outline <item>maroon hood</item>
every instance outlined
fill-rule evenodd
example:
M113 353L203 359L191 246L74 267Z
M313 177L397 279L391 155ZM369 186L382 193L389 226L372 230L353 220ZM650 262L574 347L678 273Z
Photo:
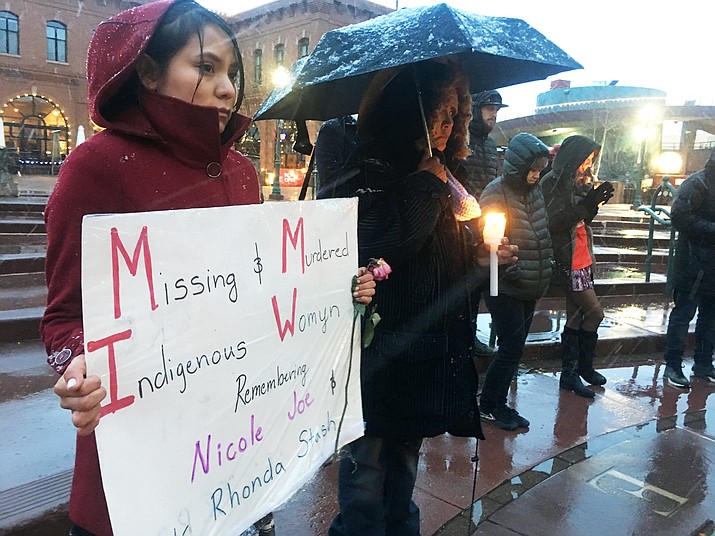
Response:
M171 6L181 0L159 0L121 12L98 25L89 46L87 60L88 91L90 117L94 123L101 127L155 139L160 137L133 104L138 103L139 82L136 72L136 63L147 47L156 28L163 16ZM235 111L223 139L231 143L242 136L251 124L251 119Z
M105 128L112 127L112 121L107 115L107 109L119 91L130 79L134 74L137 60L146 48L161 17L176 0L161 0L124 11L101 23L96 29L88 49L87 64L88 89L90 117L98 125Z

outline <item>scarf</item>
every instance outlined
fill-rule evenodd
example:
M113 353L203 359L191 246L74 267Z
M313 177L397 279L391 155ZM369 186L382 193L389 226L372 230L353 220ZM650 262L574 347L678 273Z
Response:
M467 221L481 216L481 210L477 201L473 196L469 194L459 181L453 176L449 169L445 167L447 178L447 183L450 189L452 206L453 211L458 221Z

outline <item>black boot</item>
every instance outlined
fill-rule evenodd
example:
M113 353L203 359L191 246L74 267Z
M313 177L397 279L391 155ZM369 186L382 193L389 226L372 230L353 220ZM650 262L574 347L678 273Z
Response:
M598 333L579 330L578 334L580 351L578 361L578 372L582 379L590 384L599 386L604 385L607 381L605 377L593 368L593 364L595 353L595 349L598 338Z
M561 335L562 339L562 371L560 377L559 384L561 388L572 391L577 395L588 398L594 398L595 394L589 389L584 386L577 371L577 366L578 358L580 353L578 331L565 326Z

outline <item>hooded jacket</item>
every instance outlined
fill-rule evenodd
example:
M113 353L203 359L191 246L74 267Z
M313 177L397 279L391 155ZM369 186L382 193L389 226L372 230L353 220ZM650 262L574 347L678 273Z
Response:
M484 103L489 101L494 92L481 92L478 98L474 100L472 108L473 118L469 125L469 133L470 137L469 146L472 154L465 159L457 170L455 175L465 187L468 192L479 200L483 190L489 183L497 177L498 172L497 149L496 143L489 136L491 131L482 119L481 107Z
M504 173L485 188L479 202L483 212L506 212L507 227L505 233L511 244L519 245L518 262L515 269L510 268L505 276L499 279L499 293L521 300L535 300L540 298L547 290L552 274L553 256L544 197L537 183L530 185L525 178L536 158L548 156L548 147L532 135L521 132L512 138L506 152L504 164Z
M580 220L585 220L590 258L595 262L593 251L593 237L590 224L597 213L590 213L584 206L577 203L575 195L575 172L591 153L600 149L600 145L586 136L574 135L564 140L553 162L551 171L545 175L540 184L545 199L549 222L549 227L556 264L552 283L568 289L573 256L573 245L575 241L576 226Z
M159 1L125 11L99 25L90 44L87 62L90 114L95 123L105 128L74 149L64 162L45 212L48 240L46 263L48 303L41 325L41 335L48 351L50 364L61 374L72 358L84 352L81 298L81 218L87 214L133 212L253 204L259 203L259 183L252 162L231 148L247 128L251 119L234 113L222 136L219 132L217 109L189 104L174 98L140 90L135 73L136 61L147 45L161 17L174 2ZM102 486L94 434L87 437L78 437L69 515L74 523L98 536L112 535Z
M678 188L671 209L671 221L679 233L676 249L673 276L674 287L684 292L693 292L694 296L715 296L715 152L713 150L704 168L687 177Z

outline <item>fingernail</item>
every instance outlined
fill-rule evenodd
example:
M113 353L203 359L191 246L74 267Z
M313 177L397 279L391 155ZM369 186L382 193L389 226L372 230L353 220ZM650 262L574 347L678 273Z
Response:
M77 384L77 380L74 378L70 378L67 382L67 388L72 388L76 386Z

